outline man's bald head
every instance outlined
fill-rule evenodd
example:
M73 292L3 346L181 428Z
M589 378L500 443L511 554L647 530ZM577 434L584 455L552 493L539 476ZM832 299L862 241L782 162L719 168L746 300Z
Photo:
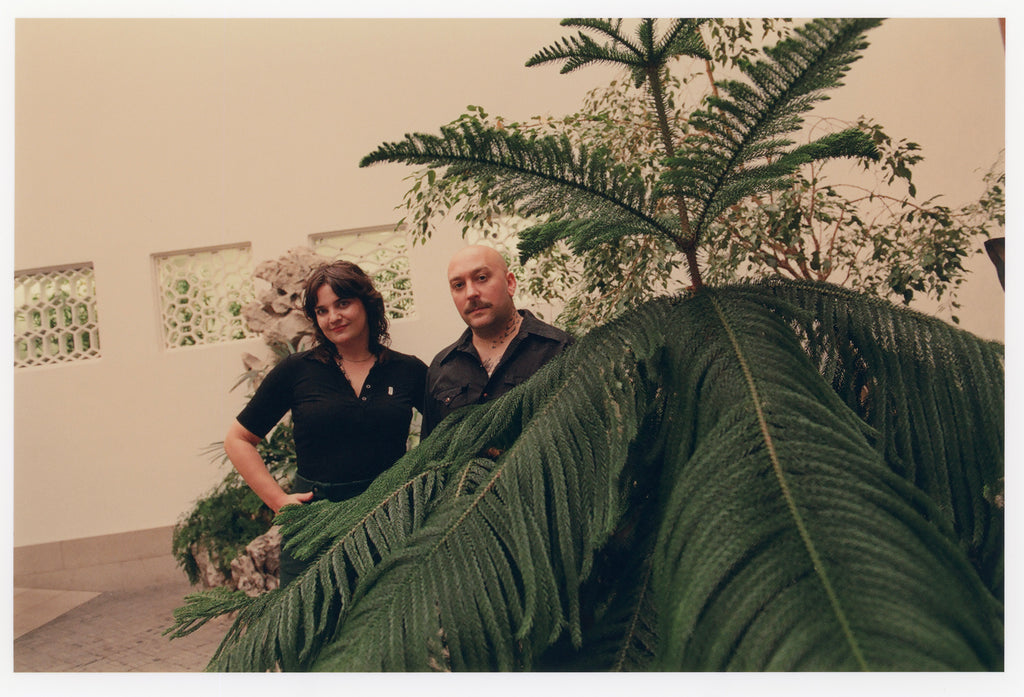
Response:
M471 245L462 249L452 256L448 268L449 281L451 280L453 269L463 269L468 265L488 266L496 270L503 276L508 273L508 267L503 257L495 249L482 245Z

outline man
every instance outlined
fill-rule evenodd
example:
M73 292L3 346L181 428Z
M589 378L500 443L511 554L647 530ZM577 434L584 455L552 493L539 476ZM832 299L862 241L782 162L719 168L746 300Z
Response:
M471 404L481 404L501 396L533 375L538 369L572 342L571 335L539 320L529 311L516 309L513 298L517 280L499 253L488 247L476 245L464 248L452 257L447 272L450 291L456 308L468 327L460 339L437 354L427 371L427 386L422 433L424 439L441 420L456 409Z

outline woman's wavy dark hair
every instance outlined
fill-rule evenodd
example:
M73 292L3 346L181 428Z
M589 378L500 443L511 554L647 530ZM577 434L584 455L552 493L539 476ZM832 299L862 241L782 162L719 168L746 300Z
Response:
M389 325L382 295L376 290L370 277L357 265L349 261L338 260L322 265L313 270L306 279L303 300L303 308L307 318L312 322L318 343L313 352L322 360L333 360L337 350L320 329L316 316L317 294L322 286L329 285L339 298L355 298L361 301L365 309L369 331L369 350L379 357L390 344Z

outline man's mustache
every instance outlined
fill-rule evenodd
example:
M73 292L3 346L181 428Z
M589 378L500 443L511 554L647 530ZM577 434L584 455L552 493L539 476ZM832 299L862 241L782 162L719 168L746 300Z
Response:
M464 308L464 313L469 313L474 311L478 309L483 309L490 308L492 304L481 302L472 301Z

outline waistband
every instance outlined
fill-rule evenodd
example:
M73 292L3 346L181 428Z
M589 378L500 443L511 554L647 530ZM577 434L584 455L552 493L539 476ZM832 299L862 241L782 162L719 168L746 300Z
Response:
M293 480L293 493L314 492L313 501L325 499L336 502L354 497L364 492L372 481L371 479L339 483L326 483L308 479L296 473Z

